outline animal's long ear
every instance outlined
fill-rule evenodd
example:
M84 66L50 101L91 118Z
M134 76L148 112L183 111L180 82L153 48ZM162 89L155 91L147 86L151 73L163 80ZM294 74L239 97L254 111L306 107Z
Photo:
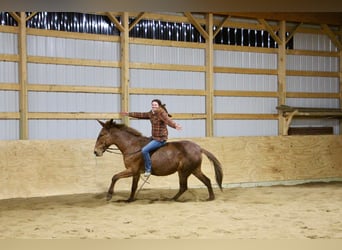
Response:
M97 120L103 128L105 125L105 123L97 119Z
M112 124L113 123L113 119L110 119L109 123Z

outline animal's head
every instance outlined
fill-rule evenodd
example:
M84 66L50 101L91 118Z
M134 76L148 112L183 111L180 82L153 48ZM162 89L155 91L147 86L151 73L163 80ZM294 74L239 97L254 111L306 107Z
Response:
M102 156L103 154L108 148L112 143L111 139L110 130L110 129L115 122L113 122L113 119L110 120L106 122L103 122L99 120L97 120L100 124L102 127L101 131L100 131L98 136L97 139L94 150L94 154L97 156Z

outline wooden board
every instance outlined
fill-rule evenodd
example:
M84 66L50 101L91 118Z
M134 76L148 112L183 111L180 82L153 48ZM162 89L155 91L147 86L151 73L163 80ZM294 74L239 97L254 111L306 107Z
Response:
M93 154L95 140L55 140L29 141L22 140L18 141L0 141L0 199L20 197L28 197L88 193L106 192L113 174L123 170L124 168L121 155L105 153L103 157L96 158ZM276 182L298 180L306 180L330 178L342 178L342 136L326 135L322 136L286 136L264 137L231 137L209 138L193 138L192 140L213 153L222 162L224 175L223 184L230 184ZM178 188L178 176L176 174L166 177L151 177L150 184L143 188ZM215 185L214 171L212 166L204 155L202 169ZM131 179L125 179L118 182L116 186L116 190L130 190ZM205 187L194 177L190 177L189 182L189 188L198 187Z

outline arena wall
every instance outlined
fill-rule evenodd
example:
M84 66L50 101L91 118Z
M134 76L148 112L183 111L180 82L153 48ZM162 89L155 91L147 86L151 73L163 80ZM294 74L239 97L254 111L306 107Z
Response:
M113 174L124 169L122 156L118 154L105 153L103 157L95 158L93 151L95 140L26 140L0 141L0 195L0 199L50 196L55 195L64 195L82 193L99 193L106 192ZM215 154L222 164L224 175L223 182L225 187L238 186L288 184L299 182L342 180L342 136L329 135L325 136L278 136L256 137L230 137L196 138L190 139ZM167 177L152 177L149 184L145 184L144 188L159 188L178 189L178 176L175 174ZM203 156L203 170L215 185L214 171L211 163ZM116 190L127 190L127 199L131 183L131 178L117 181ZM194 177L189 177L189 188L205 187Z

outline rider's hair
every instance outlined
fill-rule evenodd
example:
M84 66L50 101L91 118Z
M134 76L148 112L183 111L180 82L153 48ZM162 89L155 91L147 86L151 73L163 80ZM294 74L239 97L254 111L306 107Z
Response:
M169 117L171 117L173 116L169 114L166 108L166 104L163 104L160 99L153 99L152 102L154 102L158 103L159 106L167 113Z

